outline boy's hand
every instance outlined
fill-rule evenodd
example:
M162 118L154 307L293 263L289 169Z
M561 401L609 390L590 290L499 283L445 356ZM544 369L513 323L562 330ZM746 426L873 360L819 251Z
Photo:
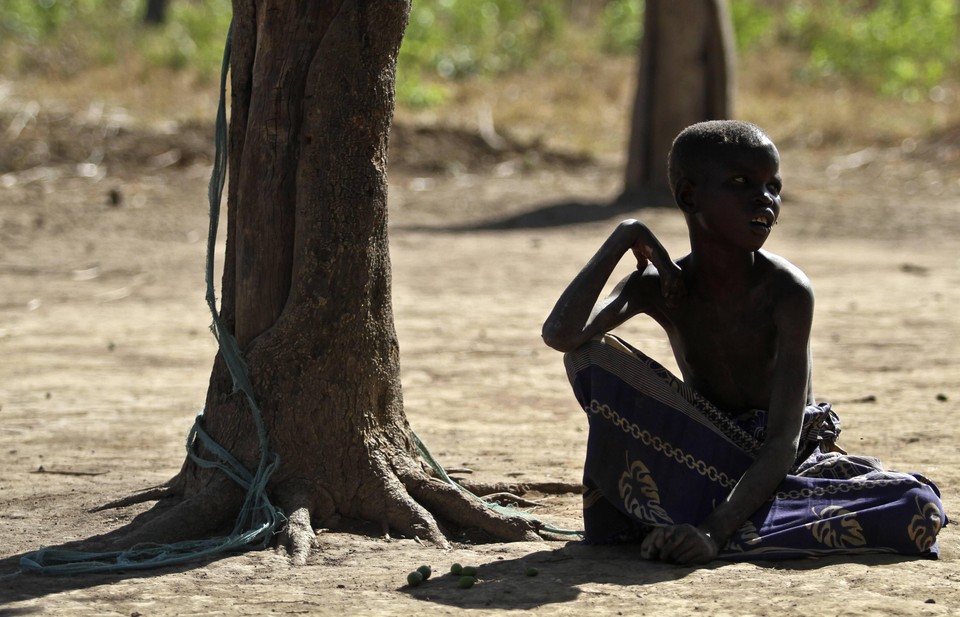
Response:
M666 251L647 228L638 223L640 227L639 236L631 248L637 260L637 270L643 272L650 263L656 267L660 277L661 289L663 295L669 308L676 308L685 294L685 288L680 267L672 261Z
M684 524L665 527L656 527L645 537L641 545L640 554L643 559L656 560L680 564L703 564L716 559L718 552L718 546L708 535L693 525Z
M657 267L660 276L661 290L666 302L667 307L672 308L676 308L684 296L685 292L681 268L675 263L669 260L662 265L653 264Z

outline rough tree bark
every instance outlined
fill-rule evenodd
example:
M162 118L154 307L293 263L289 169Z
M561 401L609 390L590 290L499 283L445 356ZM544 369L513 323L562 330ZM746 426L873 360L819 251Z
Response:
M735 62L733 28L726 0L646 0L644 16L644 28L624 179L624 189L618 201L622 204L641 207L672 205L666 170L667 154L674 138L682 129L696 122L730 117L733 105L733 75Z
M391 306L391 273L387 237L387 139L393 111L396 56L409 13L409 0L234 0L227 241L222 287L221 316L240 344L268 431L270 447L281 459L267 489L290 519L285 538L301 561L315 540L313 529L338 516L378 521L384 529L444 544L442 521L480 528L501 539L535 538L534 523L496 514L426 472L418 456L402 406L397 339ZM189 459L167 488L163 502L175 502L126 539L165 542L203 534L234 520L243 495L221 472L200 469ZM212 368L203 422L206 432L249 468L255 467L259 455L256 435L241 394L236 393L220 355Z

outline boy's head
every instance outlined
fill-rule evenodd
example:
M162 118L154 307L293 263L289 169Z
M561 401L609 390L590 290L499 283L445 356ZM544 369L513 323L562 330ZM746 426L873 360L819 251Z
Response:
M668 156L668 175L671 188L676 200L679 183L683 178L695 183L702 175L705 166L717 161L724 154L724 150L734 147L761 148L773 147L773 141L757 126L748 122L733 120L712 120L691 125L679 133L673 143Z

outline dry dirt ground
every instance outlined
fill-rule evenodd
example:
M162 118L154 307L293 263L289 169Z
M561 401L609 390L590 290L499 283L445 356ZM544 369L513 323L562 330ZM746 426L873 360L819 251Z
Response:
M170 478L182 464L184 438L203 399L214 350L202 287L209 155L191 131L138 133L118 129L98 109L46 117L23 106L0 121L4 136L0 188L0 615L495 614L713 616L960 615L960 535L955 524L942 531L940 561L877 557L678 567L640 561L630 549L583 547L572 541L454 546L448 550L332 529L319 533L320 549L299 569L272 549L226 556L194 565L143 572L58 578L16 573L22 553L116 529L144 507L91 513L88 509ZM488 153L474 139L442 132L442 145L408 133L391 174L391 229L395 311L401 346L405 403L411 426L445 466L470 468L478 480L578 481L587 424L568 389L559 355L540 343L539 325L562 288L624 213L602 208L618 192L620 159L575 162L524 147ZM960 158L955 134L900 146L784 146L785 205L781 221L767 247L805 269L818 291L814 347L816 392L840 411L847 450L879 456L890 468L921 472L939 483L949 513L960 512L960 424L955 420L960 393ZM676 257L687 249L683 221L675 210L651 210L641 214ZM578 496L542 496L534 513L560 528L580 528ZM669 349L655 327L643 322L624 326L620 334L670 365ZM445 572L453 562L480 567L480 582L464 591ZM419 588L405 587L406 573L421 564L431 564L437 575ZM414 156L418 142L434 162L464 161L451 166L428 164ZM523 575L529 565L540 571L533 579ZM111 148L95 151L110 136Z

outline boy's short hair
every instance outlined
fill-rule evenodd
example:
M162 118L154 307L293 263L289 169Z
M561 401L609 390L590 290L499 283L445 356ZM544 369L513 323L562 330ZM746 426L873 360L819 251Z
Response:
M681 131L674 140L668 156L668 174L671 190L675 194L681 177L696 177L700 171L699 167L706 155L715 153L717 147L727 145L753 147L762 147L773 143L762 129L749 122L734 120L712 120L694 124Z

